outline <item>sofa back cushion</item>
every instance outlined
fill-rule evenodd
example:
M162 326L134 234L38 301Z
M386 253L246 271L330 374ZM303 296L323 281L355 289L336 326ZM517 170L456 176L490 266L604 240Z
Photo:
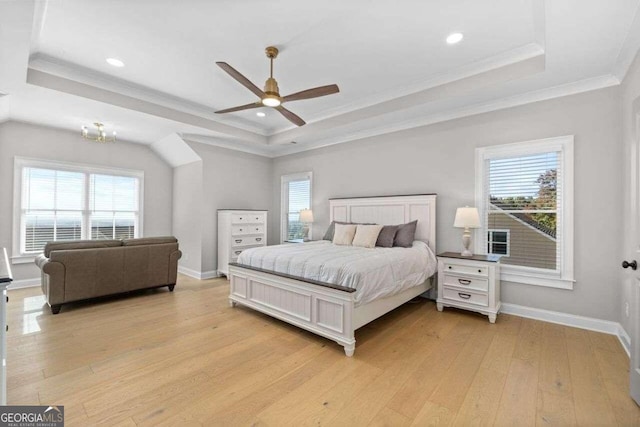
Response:
M49 242L45 245L44 252L44 257L50 258L51 252L59 250L89 249L116 247L122 246L122 240L75 240L73 241L67 241Z
M173 236L162 236L158 237L152 237L138 238L124 239L121 243L125 246L129 246L152 245L161 244L178 243L177 239Z

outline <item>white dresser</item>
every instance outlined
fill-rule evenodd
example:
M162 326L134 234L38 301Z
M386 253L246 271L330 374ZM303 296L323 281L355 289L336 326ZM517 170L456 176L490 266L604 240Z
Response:
M228 264L237 261L238 257L243 250L254 247L266 246L267 240L267 219L268 211L264 210L218 210L218 273L228 276Z
M498 256L475 255L470 257L464 257L457 253L448 252L438 255L438 287L437 310L442 311L445 306L474 311L487 315L491 323L495 323L497 315L500 309L500 265Z

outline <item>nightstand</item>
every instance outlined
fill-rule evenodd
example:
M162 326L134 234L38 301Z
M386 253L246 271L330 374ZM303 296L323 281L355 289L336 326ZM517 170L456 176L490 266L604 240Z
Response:
M496 317L500 309L500 257L492 255L474 255L470 257L463 257L460 253L446 252L438 255L438 287L437 310L442 311L445 306L452 307L478 312L488 316L491 323L495 323Z

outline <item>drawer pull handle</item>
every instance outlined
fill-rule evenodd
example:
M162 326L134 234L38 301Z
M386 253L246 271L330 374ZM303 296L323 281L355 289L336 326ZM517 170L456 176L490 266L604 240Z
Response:
M448 266L448 269L452 269L452 266Z
M237 243L241 243L242 241L242 239L236 239L235 242Z
M472 295L463 293L458 293L459 297L465 299L470 299Z
M471 280L465 279L458 279L459 283L462 285L467 285L471 284Z
M262 238L256 238L255 241L258 242L262 241Z
M243 220L243 217L238 218L241 220Z
M254 218L256 219L257 222L259 219L259 217Z
M260 229L258 228L254 229L257 231Z
M239 231L242 232L243 230L244 229L240 228Z
M482 270L480 269L478 269L478 273L482 273Z
M243 251L236 251L234 252L237 256L238 255Z

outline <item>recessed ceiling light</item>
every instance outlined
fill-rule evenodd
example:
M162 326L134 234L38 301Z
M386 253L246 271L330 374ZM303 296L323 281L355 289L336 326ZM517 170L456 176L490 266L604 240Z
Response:
M460 42L463 38L464 37L462 33L456 33L458 32L450 34L446 39L446 42L449 44L455 44Z
M255 114L259 117L265 117L266 115L266 113L262 112L258 112Z
M118 59L114 58L107 58L106 61L109 64L115 67L124 67L124 62Z

